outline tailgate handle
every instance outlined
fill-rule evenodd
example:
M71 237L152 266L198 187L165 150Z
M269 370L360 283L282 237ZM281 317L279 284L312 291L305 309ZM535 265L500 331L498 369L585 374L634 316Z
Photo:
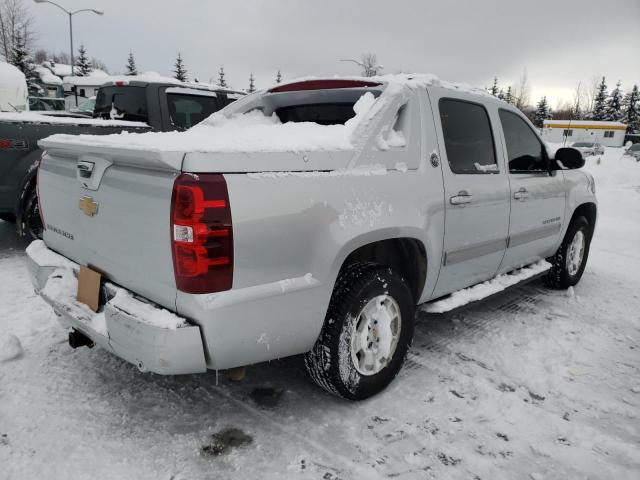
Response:
M79 176L83 178L90 178L92 175L95 164L94 162L83 161L79 161L77 165L77 168Z

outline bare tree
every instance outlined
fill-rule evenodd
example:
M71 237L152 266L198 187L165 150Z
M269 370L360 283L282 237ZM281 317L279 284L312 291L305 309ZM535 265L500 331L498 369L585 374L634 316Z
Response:
M0 53L6 62L11 62L15 43L18 36L21 36L26 49L30 51L35 40L35 32L33 28L33 18L24 4L22 0L0 0Z
M377 56L373 53L369 52L361 55L361 62L362 72L363 76L368 77L376 76L382 70L382 66L377 63Z
M597 96L602 75L593 75L586 85L584 89L585 102L584 104L585 108L584 109L587 116L590 116L594 109L595 104L595 100Z
M513 87L514 105L521 110L530 104L530 85L528 79L528 75L527 70L525 67L521 76L517 84Z
M383 66L378 64L376 55L370 52L361 55L361 61L353 59L342 59L339 61L347 62L351 62L356 64L362 68L362 76L368 77L372 77L377 75L382 72Z

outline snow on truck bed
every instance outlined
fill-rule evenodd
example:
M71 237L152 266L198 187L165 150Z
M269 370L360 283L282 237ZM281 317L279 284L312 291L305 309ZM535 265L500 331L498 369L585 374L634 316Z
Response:
M48 141L63 142L70 145L79 145L95 147L118 147L137 150L170 152L176 151L225 152L249 152L348 150L352 148L351 134L363 116L375 101L374 95L366 92L354 106L355 116L342 125L321 125L309 122L295 122L282 123L275 114L269 117L257 110L227 118L221 114L215 114L186 132L161 132L135 133L124 132L117 134L104 136L88 135L56 135L49 137Z
M377 100L371 92L364 93L354 105L355 116L343 124L323 125L311 122L292 122L282 123L277 115L267 116L257 109L243 114L239 113L227 117L224 113L218 112L186 132L155 132L137 133L123 132L119 134L103 136L85 135L76 136L66 135L55 135L47 138L48 143L52 141L76 146L124 148L130 150L140 150L156 152L217 152L221 153L254 152L331 151L353 150L352 135L359 124L382 109L388 98L401 94L405 86L415 88L430 85L454 89L471 93L483 94L482 90L463 85L443 82L433 75L393 75L367 78L367 81L380 82L385 91ZM312 80L309 78L295 80L290 83ZM349 78L346 80L364 80L360 78ZM377 103L378 109L372 110Z

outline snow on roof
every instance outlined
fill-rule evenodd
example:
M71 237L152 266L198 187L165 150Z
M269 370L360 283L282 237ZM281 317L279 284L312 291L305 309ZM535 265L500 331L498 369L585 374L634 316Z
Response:
M43 66L38 66L34 69L39 76L41 81L46 84L53 85L62 85L62 80L57 76L52 73L51 70Z
M108 74L101 70L93 70L89 75L83 76L64 76L63 81L64 84L74 85L81 86L98 86L103 84L113 79Z
M615 121L607 121L585 120L552 120L544 120L543 124L549 128L557 127L560 128L570 126L578 128L581 127L585 128L594 127L613 127L626 128L627 125L621 122Z
M163 76L156 72L151 71L138 75L129 76L125 75L121 75L111 76L108 81L142 82L151 83L164 83L173 84L177 86L221 92L244 95L244 93L239 91L227 88L214 84L198 82L183 82L171 77Z
M57 63L53 63L49 61L44 61L41 65L46 68L53 72L53 74L59 77L67 76L71 75L71 66L67 64Z
M24 122L48 124L83 125L89 125L109 127L133 127L148 128L148 124L141 122L136 122L116 120L110 120L87 118L68 117L53 115L42 114L34 112L0 112L0 122Z

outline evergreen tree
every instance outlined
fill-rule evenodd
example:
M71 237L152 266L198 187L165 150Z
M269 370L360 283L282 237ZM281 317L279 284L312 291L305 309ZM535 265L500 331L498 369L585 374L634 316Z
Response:
M504 96L504 101L505 101L510 104L513 104L514 100L514 99L511 86L509 86L505 95Z
M498 82L497 77L494 77L494 82L491 88L488 90L490 94L496 97L498 96L499 92Z
M90 74L92 70L92 65L88 57L85 47L81 44L78 51L79 53L76 59L74 72L76 76L86 76Z
M219 72L218 73L219 75L217 84L221 87L225 88L228 86L225 79L225 74L224 69L221 65Z
M594 105L593 110L590 115L591 119L599 121L605 120L605 114L607 95L607 87L605 77L602 77L602 81L598 87L598 90L594 101Z
M126 75L131 76L139 75L138 74L138 72L133 53L130 51L126 67Z
M622 103L623 107L623 114L622 121L627 124L627 133L640 132L640 93L638 89L638 85L634 85L632 89L624 98Z
M503 89L501 87L497 95L497 98L501 100L505 100L505 94Z
M276 80L276 84L280 84L282 81L282 75L280 70L277 71Z
M621 84L619 80L615 87L610 94L607 100L605 108L605 120L612 121L619 121L622 117L623 114L622 109L622 93L620 88Z
M185 67L180 53L179 52L174 66L175 67L174 74L174 78L180 81L185 82L187 81L187 71Z
M251 93L255 92L256 91L254 81L254 77L252 73L251 72L249 79L249 87L248 92Z
M18 32L14 41L13 48L11 54L11 63L21 71L25 76L29 92L32 95L38 95L42 94L43 90L39 83L40 79L35 69L35 65L31 59L23 35Z
M534 120L534 124L538 127L543 129L544 121L545 120L550 118L550 109L547 100L546 96L543 96L539 102L535 113Z

